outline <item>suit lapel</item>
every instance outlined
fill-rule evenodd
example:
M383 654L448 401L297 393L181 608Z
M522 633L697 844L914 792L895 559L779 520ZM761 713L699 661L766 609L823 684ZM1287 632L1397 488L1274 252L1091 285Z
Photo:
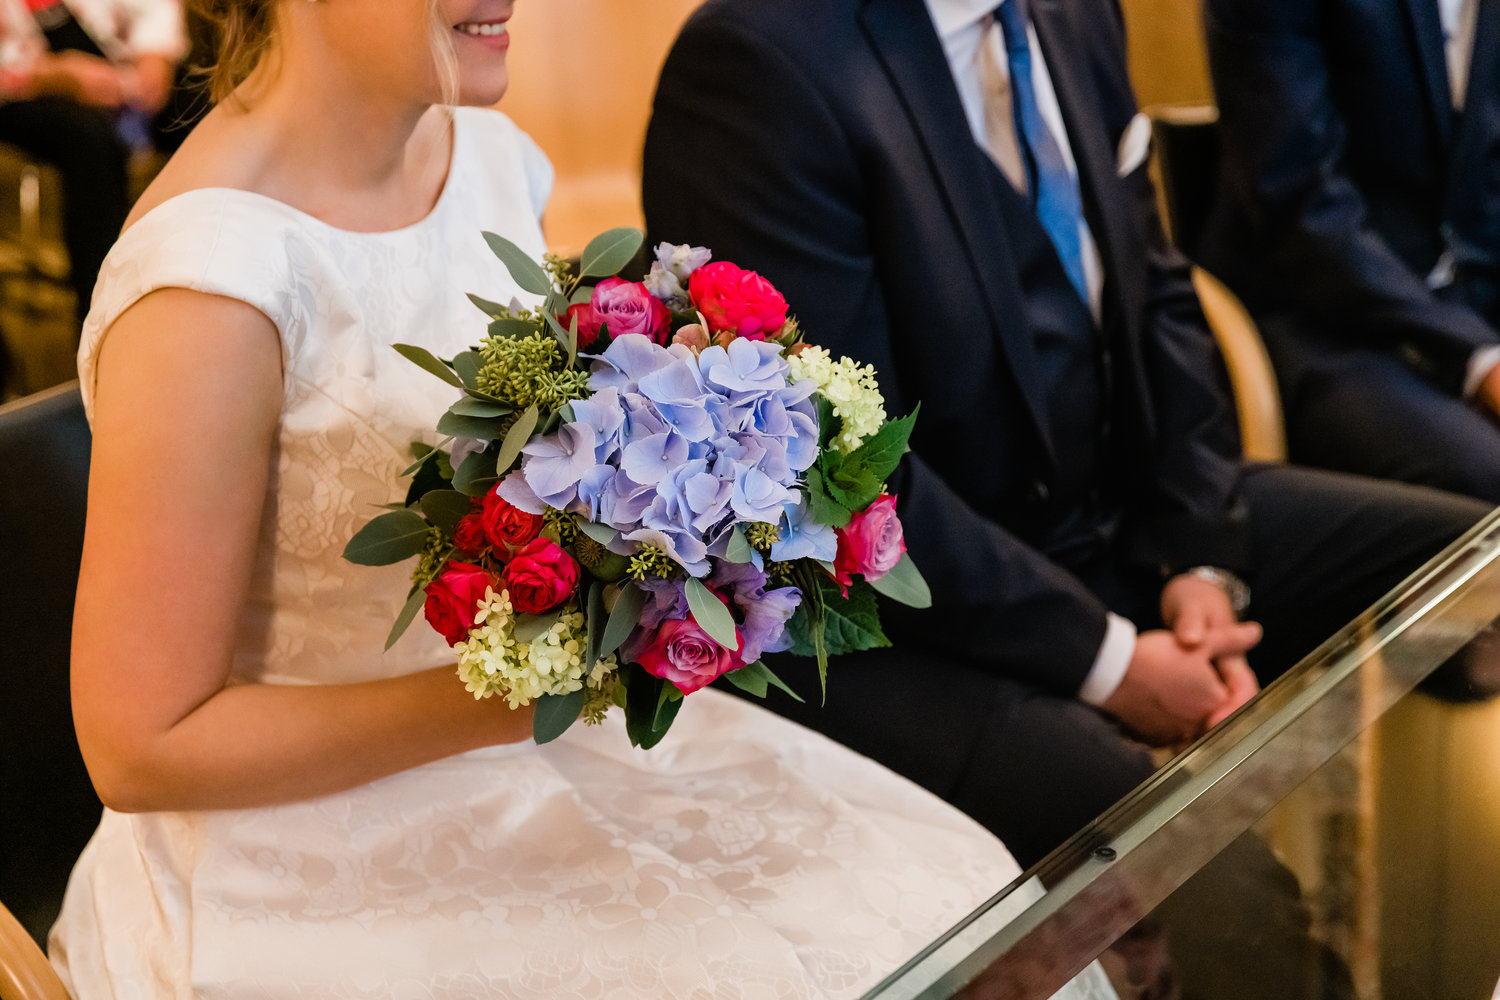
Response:
M924 147L928 163L945 198L973 272L973 284L988 309L992 326L1003 344L1037 432L1049 457L1054 455L1043 415L1047 413L1038 380L1031 376L1040 369L1030 331L1017 304L1023 300L1016 267L992 195L998 170L974 141L944 53L922 3L909 0L868 0L860 16L866 35L889 76Z
M1471 186L1486 184L1489 172L1483 161L1489 156L1490 148L1500 134L1500 87L1496 78L1500 73L1500 0L1478 0L1478 5L1464 110L1449 168L1449 218Z
M1396 0L1405 7L1430 105L1441 141L1446 146L1451 137L1453 122L1452 96L1449 83L1446 53L1441 20L1434 0Z

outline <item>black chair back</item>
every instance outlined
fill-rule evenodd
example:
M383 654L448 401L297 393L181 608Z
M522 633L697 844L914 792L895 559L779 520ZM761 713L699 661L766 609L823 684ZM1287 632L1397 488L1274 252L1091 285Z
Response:
M1197 260L1203 231L1217 196L1218 171L1220 152L1216 109L1211 105L1156 105L1145 110L1151 120L1163 200L1173 243L1190 260Z
M0 574L4 597L0 601L0 899L39 943L55 918L72 864L100 820L101 807L83 765L72 722L69 688L70 637L74 596L82 545L91 439L76 381L0 406Z

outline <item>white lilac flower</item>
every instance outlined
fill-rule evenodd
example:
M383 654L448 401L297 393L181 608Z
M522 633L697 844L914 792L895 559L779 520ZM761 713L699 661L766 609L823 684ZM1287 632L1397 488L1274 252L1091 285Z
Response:
M563 613L549 630L528 643L518 642L514 635L515 613L506 592L491 592L480 605L468 639L454 647L459 656L458 675L477 699L499 695L513 708L527 705L540 696L571 693L587 686L597 688L617 664L613 656L600 660L592 672L587 671L584 651L586 639L585 615L576 611Z
M863 440L882 426L886 418L883 397L879 390L873 365L861 365L846 356L835 363L825 348L812 346L788 359L791 377L796 380L810 379L816 383L818 393L831 404L834 413L842 422L841 430L832 441L833 447L844 453L852 452Z

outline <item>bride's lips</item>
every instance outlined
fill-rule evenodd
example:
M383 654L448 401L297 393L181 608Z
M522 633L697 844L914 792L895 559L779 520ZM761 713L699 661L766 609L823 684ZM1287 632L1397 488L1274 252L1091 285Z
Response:
M509 47L509 34L505 18L489 20L464 22L454 26L453 30L464 37L493 50L503 51Z

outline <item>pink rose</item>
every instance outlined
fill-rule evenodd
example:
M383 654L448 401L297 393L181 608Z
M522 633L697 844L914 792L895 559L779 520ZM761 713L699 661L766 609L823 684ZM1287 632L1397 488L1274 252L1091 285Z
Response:
M852 580L852 574L857 573L867 580L877 579L889 572L899 562L906 550L902 526L896 512L896 496L888 494L881 496L864 510L855 514L847 526L836 530L838 546L834 564L836 581L846 588Z
M693 620L674 619L662 622L643 651L638 654L637 660L647 672L670 682L685 694L691 694L720 676L743 665L734 652L718 644Z
M482 567L460 562L450 562L446 570L425 588L426 598L423 611L427 621L452 646L467 639L469 630L473 626L479 604L484 598L488 589L499 589L495 580Z
M578 583L579 566L570 555L550 539L536 538L525 545L514 557L504 571L503 582L515 611L531 614L539 614L555 608L571 597Z
M601 326L607 326L610 338L616 338L628 334L642 334L659 344L666 344L670 336L669 311L663 303L650 294L644 284L611 277L601 281L594 287L591 301L570 306L561 320L565 327L575 315L578 320L578 342L582 346L592 343L599 335Z
M515 507L498 495L498 484L485 495L479 520L490 544L500 551L495 556L502 559L536 538L546 522L541 515L532 514Z
M689 279L689 293L695 307L703 314L712 332L728 331L742 338L761 340L780 331L787 319L788 308L786 300L770 283L753 271L744 270L728 261L708 263L694 271Z

